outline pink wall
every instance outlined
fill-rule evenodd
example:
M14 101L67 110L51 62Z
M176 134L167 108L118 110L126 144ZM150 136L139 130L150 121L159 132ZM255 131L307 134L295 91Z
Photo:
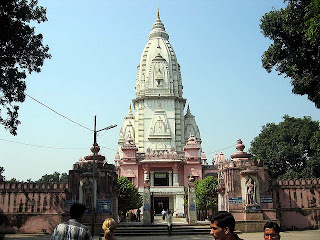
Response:
M280 221L281 225L284 229L295 229L316 228L320 228L319 218L320 220L320 178L316 179L309 179L287 180L277 180L272 181L273 196L275 200L274 202L277 210L277 217Z

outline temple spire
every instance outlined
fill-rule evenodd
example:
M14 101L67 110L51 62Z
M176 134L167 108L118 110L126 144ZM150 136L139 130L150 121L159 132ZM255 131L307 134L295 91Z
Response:
M157 7L157 18L160 19L159 7Z

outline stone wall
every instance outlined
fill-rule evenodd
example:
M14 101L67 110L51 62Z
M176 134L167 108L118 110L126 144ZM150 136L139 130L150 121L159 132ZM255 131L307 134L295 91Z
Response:
M275 207L277 212L277 217L280 221L282 229L295 229L318 228L320 227L319 218L320 220L320 178L316 179L308 179L286 180L272 180L271 185L274 202Z
M63 216L61 214L66 211L66 193L69 185L65 183L0 183L0 208L13 226L20 232L28 233L41 232L52 232L55 226L63 220Z

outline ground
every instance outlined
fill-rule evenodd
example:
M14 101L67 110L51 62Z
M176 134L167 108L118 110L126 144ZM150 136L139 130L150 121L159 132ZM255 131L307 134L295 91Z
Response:
M306 239L311 240L319 240L320 234L320 230L306 230L304 231L289 231L281 233L281 240L289 240L293 239L298 240L302 240ZM209 235L210 230L208 227L208 235L193 235L185 236L183 235L167 237L169 236L161 236L129 237L130 239L149 240L153 240L155 239L160 240L169 238L173 240L188 240L186 239L201 240L209 239L213 238ZM28 235L24 234L8 234L4 239L19 240L50 240L50 235L36 234L32 234ZM256 240L263 239L263 232L256 233L244 233L239 235L239 237L245 240ZM123 240L128 239L128 237L116 237L116 240ZM94 237L94 240L98 240L98 237Z

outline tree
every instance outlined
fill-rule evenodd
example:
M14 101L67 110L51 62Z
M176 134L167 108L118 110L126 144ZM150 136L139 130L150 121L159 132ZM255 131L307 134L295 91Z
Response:
M52 174L46 174L44 175L38 180L35 182L41 183L45 183L58 182L62 182L67 183L68 181L68 175L69 174L65 173L60 174L59 172L55 172Z
M284 121L278 124L272 123L268 123L263 127L261 132L251 143L250 153L253 154L254 158L261 159L263 165L268 168L271 178L305 178L320 177L320 126L318 121L312 121L311 117L296 118L286 115L283 117Z
M320 40L320 0L313 0L307 7L307 23L306 21L307 29L306 34L311 43L315 45L319 46Z
M198 210L205 210L216 209L218 201L217 200L217 190L216 190L218 183L218 179L212 176L209 176L205 178L204 179L195 181L196 197L196 205Z
M128 178L124 177L119 177L117 183L119 191L118 198L118 206L120 215L125 215L128 210L140 208L142 205L142 197L139 193L137 188L131 182Z
M295 94L303 95L307 94L309 100L315 103L316 108L320 108L320 31L319 0L284 0L288 3L286 8L278 10L273 10L265 14L261 19L260 27L264 36L274 41L265 52L262 57L262 66L270 73L274 68L281 75L291 78L291 83L293 87L292 92Z
M38 0L2 0L0 4L0 122L12 135L17 135L17 127L20 122L18 119L18 114L19 106L15 104L25 101L25 93L26 85L25 81L27 73L40 72L45 59L52 57L48 52L49 46L44 46L42 42L43 38L42 34L36 34L34 24L35 22L39 23L47 21L45 8L38 5Z

